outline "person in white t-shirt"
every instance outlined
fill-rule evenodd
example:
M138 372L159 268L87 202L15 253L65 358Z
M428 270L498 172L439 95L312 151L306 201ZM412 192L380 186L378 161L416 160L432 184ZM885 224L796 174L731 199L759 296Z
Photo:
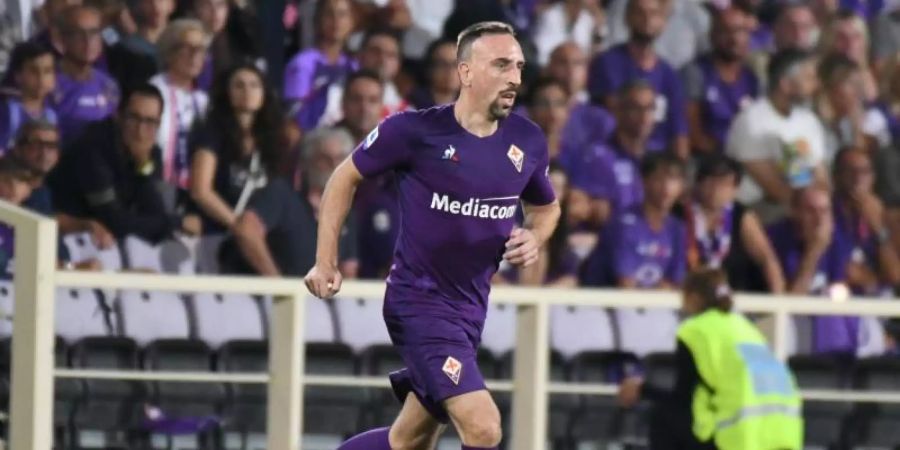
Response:
M811 185L829 186L828 173L825 164L825 140L823 127L818 118L807 106L816 88L817 82L814 62L810 54L800 50L790 49L780 51L771 58L768 68L769 89L767 95L757 100L738 114L729 131L726 141L726 153L743 164L747 174L740 186L737 199L747 205L762 206L789 206L794 190ZM772 214L763 214L767 218L772 218Z
M157 134L157 143L162 151L162 173L165 183L184 190L189 188L190 160L188 145L188 136L195 123L203 118L208 104L208 95L196 87L196 81L203 69L210 37L200 21L193 19L179 19L169 24L160 37L158 45L163 71L150 79L150 83L159 88L164 100L160 125Z

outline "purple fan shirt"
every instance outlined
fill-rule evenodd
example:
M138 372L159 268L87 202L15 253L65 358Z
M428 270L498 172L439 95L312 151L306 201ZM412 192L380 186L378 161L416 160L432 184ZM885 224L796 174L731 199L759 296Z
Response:
M368 179L392 170L397 181L401 218L401 224L392 267L387 279L389 285L384 314L411 314L439 315L484 322L491 277L496 272L522 200L537 205L549 204L555 199L548 175L548 156L546 139L534 123L515 113L500 121L495 132L487 137L478 137L463 129L454 116L454 103L424 110L398 113L385 119L354 151L352 159L358 170Z
M60 133L62 142L66 143L75 140L88 123L104 119L112 114L117 108L120 96L119 88L114 80L104 72L94 69L86 80L81 81L73 79L63 71L57 71L56 87L52 95L52 103L58 115Z
M858 343L859 321L857 317L834 316L814 317L813 330L813 348L815 352L855 352ZM845 281L847 266L850 262L851 246L840 233L835 233L830 246L820 260L810 288L809 295L824 295L831 284ZM803 255L802 241L793 222L788 218L767 227L767 233L788 280L794 279L799 270Z
M17 134L22 125L32 120L42 119L54 124L58 123L58 117L52 106L46 101L43 110L38 116L30 114L24 107L19 99L15 97L6 97L0 103L0 155L4 154L12 148Z
M615 119L605 108L587 103L581 103L574 106L570 111L568 119L562 130L561 148L558 160L565 171L570 174L574 173L577 166L585 155L594 145L607 142L615 127Z
M617 279L629 278L634 280L639 288L653 288L665 281L677 284L683 280L687 271L685 254L686 244L686 231L682 222L671 215L667 217L661 230L653 230L646 220L639 205L613 219L609 233L604 234L609 238L607 242L598 244L610 246L610 250L612 275Z
M593 99L602 99L615 94L627 82L636 79L643 79L654 87L657 93L655 113L657 124L648 142L648 151L661 151L667 149L675 138L687 135L688 127L686 112L686 100L681 81L673 68L660 57L657 57L657 63L649 70L645 70L638 66L628 51L627 44L620 44L595 57L590 66L588 82L588 89Z
M759 83L757 77L749 67L744 66L734 82L724 81L715 69L711 56L707 55L702 57L695 63L685 69L685 82L688 98L693 101L699 102L700 106L701 121L706 132L714 138L720 150L724 149L727 134L733 120L740 110L759 95Z
M625 150L620 147L617 139L613 138L607 143L596 145L586 152L582 160L576 167L571 179L571 186L586 192L591 198L608 200L612 206L614 213L626 211L639 204L643 201L643 187L639 167L639 160L627 154Z
M284 98L288 100L301 100L305 98L312 92L323 86L333 83L357 69L357 62L344 54L340 55L336 63L330 64L324 54L319 49L311 48L299 53L289 62L285 70L284 87Z

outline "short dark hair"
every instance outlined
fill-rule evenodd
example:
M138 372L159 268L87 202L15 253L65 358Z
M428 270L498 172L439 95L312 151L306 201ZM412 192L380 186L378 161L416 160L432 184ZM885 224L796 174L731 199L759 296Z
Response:
M720 153L713 153L715 154L706 155L700 158L695 176L698 183L708 178L725 176L729 175L733 175L735 179L735 184L739 183L743 174L742 166L735 160L727 156Z
M642 178L646 178L656 173L661 170L677 172L683 176L685 170L683 162L678 157L671 153L666 151L660 151L646 154L641 161L640 166L640 173Z
M84 5L70 5L64 9L62 14L57 18L55 19L58 26L63 33L73 31L75 26L74 19L80 12L88 12L94 14L102 20L103 16L100 10L92 6Z
M457 38L457 60L462 61L469 58L471 51L471 47L474 42L483 36L488 35L507 34L505 35L517 36L512 26L506 23L498 21L486 21L476 23L466 28L460 32Z
M26 143L26 141L30 139L31 134L37 131L55 131L59 137L59 131L56 125L48 120L43 118L39 118L35 119L29 120L22 125L16 133L15 140L15 145L20 146Z
M456 46L457 42L451 39L445 38L439 38L432 41L427 48L425 52L425 61L428 67L430 68L434 66L434 61L437 50L441 47L445 45L452 45Z
M384 84L379 75L374 71L366 69L361 69L354 72L347 76L344 82L344 91L346 92L353 83L358 80L363 79L369 79L377 83L383 88Z
M27 63L46 55L53 55L51 49L43 44L36 41L25 41L16 45L11 52L8 69L12 73L16 73L22 70Z
M634 78L627 81L615 92L618 99L623 99L635 91L640 90L648 90L657 95L657 90L655 86L648 81L642 78Z
M368 30L365 34L361 42L360 46L360 50L364 49L373 38L381 36L384 36L392 39L400 45L401 41L400 35L396 32L388 28L383 27L379 27Z
M566 86L558 80L550 77L541 77L530 86L527 97L529 107L530 106L534 106L536 98L538 93L550 87L556 86L562 90L568 98L570 95Z
M720 269L714 269L704 268L689 273L683 284L683 292L686 294L693 294L699 296L702 303L701 307L701 311L705 311L711 309L717 309L724 312L729 312L733 306L732 291L726 273Z
M35 172L27 167L20 161L16 158L10 155L0 158L0 177L10 178L21 182L30 183L34 181L37 176Z
M157 100L160 106L160 110L161 112L164 104L163 95L157 87L147 82L143 82L130 87L123 95L119 104L119 111L123 112L126 110L131 99L136 96L140 96L151 97Z
M804 64L810 61L812 56L809 52L798 49L785 49L777 52L772 56L768 64L767 71L767 75L770 91L775 90L783 79L790 76L797 66Z
M860 70L859 64L845 55L837 53L831 53L820 61L817 68L817 74L824 87L827 87L836 81L846 77L851 74Z

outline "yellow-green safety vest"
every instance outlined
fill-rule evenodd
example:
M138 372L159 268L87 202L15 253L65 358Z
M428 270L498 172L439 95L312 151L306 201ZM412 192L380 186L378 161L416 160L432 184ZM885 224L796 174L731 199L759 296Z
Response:
M679 328L677 335L690 351L702 381L695 391L693 398L693 434L702 442L713 441L719 450L800 450L803 446L803 425L801 413L801 403L794 378L786 366L773 355L761 333L742 315L711 309L684 321Z

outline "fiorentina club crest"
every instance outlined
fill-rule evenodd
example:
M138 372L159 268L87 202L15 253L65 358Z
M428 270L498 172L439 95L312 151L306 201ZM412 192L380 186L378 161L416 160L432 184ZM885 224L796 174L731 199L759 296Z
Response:
M459 380L461 375L462 365L460 362L451 356L448 356L444 364L442 369L444 373L448 376L455 385L459 385Z
M524 159L524 154L515 144L511 145L507 154L510 160L513 164L518 172L521 172Z

